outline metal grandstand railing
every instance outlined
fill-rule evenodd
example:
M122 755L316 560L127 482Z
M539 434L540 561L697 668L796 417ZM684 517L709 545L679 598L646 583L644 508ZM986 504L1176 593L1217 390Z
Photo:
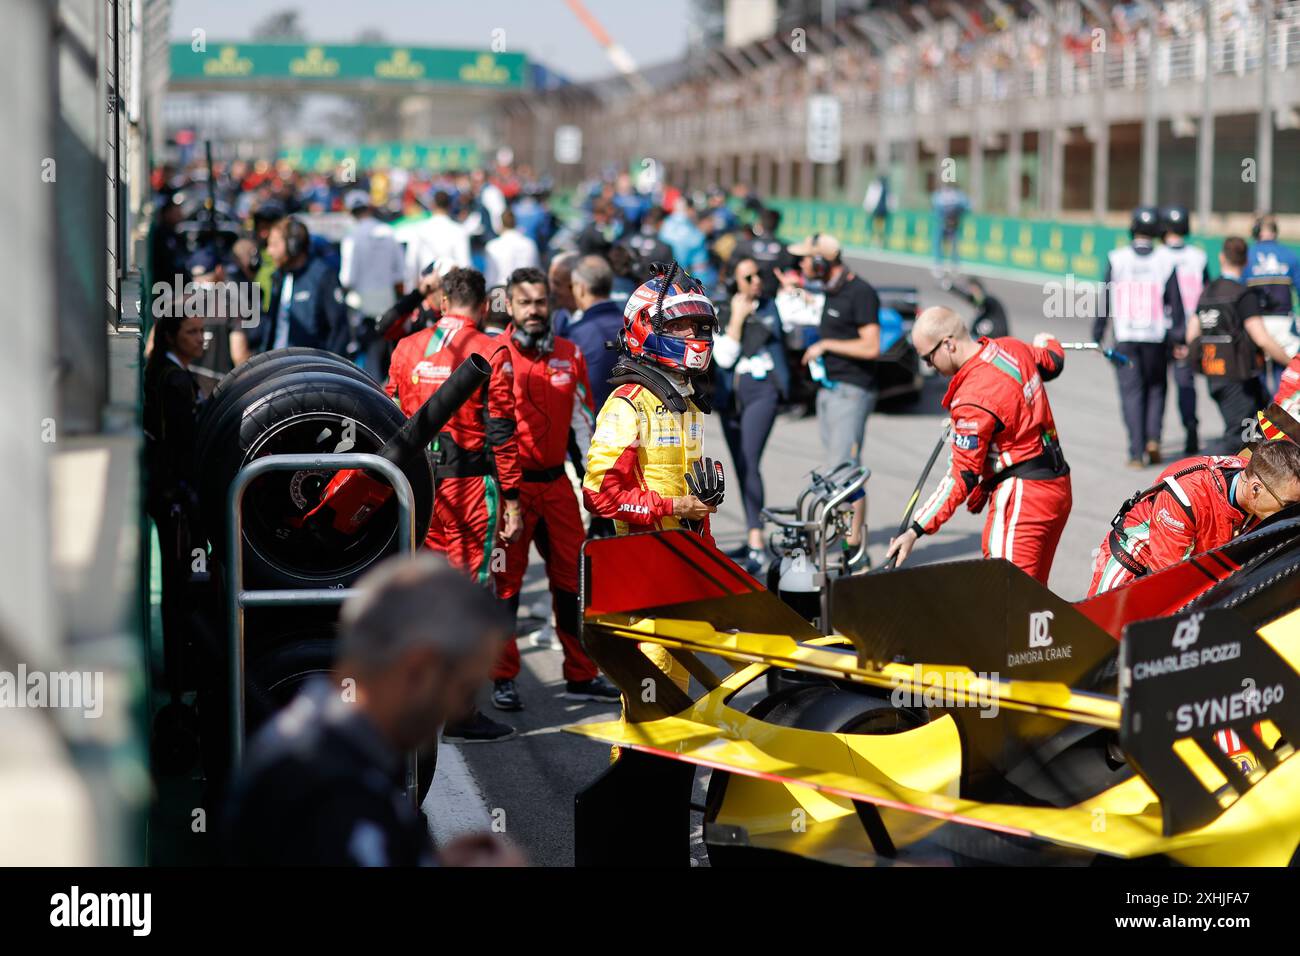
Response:
M939 68L917 69L927 37L917 35L911 44L878 54L866 46L847 44L828 57L793 60L783 66L766 66L731 82L712 80L676 100L676 107L657 112L664 119L650 125L670 141L684 142L699 137L779 135L803 127L805 97L820 90L839 94L847 117L913 112L922 115L1024 98L1073 97L1096 91L1098 69L1103 69L1106 89L1132 91L1144 90L1153 71L1158 88L1204 80L1207 64L1212 75L1243 76L1259 71L1264 60L1265 29L1258 2L1246 18L1236 5L1217 4L1212 8L1216 18L1208 50L1200 14L1190 19L1182 34L1160 35L1143 26L1128 33L1107 30L1105 55L1093 56L1088 25L1059 34L1054 57L1050 32L1041 19L1025 21L966 46L964 64L949 55ZM1300 68L1300 0L1276 4L1269 26L1267 60L1275 71ZM763 97L745 96L757 83L763 87Z

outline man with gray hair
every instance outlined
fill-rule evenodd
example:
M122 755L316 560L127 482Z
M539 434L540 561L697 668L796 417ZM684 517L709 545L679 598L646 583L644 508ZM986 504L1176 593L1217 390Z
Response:
M473 708L474 693L483 683L513 625L492 595L433 554L390 559L365 575L340 613L337 662L332 677L315 679L255 737L231 793L227 847L231 861L237 864L379 866L469 863L500 866L518 861L517 853L489 838L474 835L447 843L436 862L425 820L404 794L406 754L431 746L444 722Z
M608 380L617 359L616 351L606 348L606 343L616 341L624 326L623 309L610 299L613 283L613 271L607 260L597 254L579 258L572 272L572 293L581 314L576 320L571 320L561 334L576 344L582 353L587 365L595 408L602 408L613 387Z
M1046 586L1054 554L1073 502L1069 470L1061 450L1044 384L1059 375L1065 363L1062 345L1049 333L1039 333L1032 346L1011 337L972 339L964 321L947 307L931 307L919 314L912 331L912 342L922 360L951 381L942 403L952 416L952 441L949 470L931 497L917 509L912 526L890 542L888 554L903 562L920 536L935 533L964 501L971 513L979 513L991 498L982 541L983 556L1007 559Z

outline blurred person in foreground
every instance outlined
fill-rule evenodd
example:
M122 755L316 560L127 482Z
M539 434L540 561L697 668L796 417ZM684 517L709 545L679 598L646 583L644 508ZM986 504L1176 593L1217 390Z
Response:
M989 503L982 540L984 558L1005 558L1046 586L1054 555L1072 506L1072 486L1044 383L1055 379L1064 368L1065 354L1059 342L1048 333L1040 333L1032 346L1012 337L973 340L962 318L946 307L936 306L922 311L914 326L911 339L920 357L941 375L951 380L942 404L952 417L950 465L930 499L916 509L912 526L891 541L886 557L896 555L901 565L921 536L937 532L963 502L976 515Z
M726 286L731 298L719 311L719 324L726 332L714 340L715 380L717 384L714 397L742 496L747 524L746 543L729 555L745 562L746 569L757 575L765 558L762 510L765 498L760 464L780 403L789 392L790 375L783 346L781 321L771 297L763 295L760 265L751 257L741 257L734 262L732 276Z
M522 866L520 854L487 832L456 838L436 852L425 819L405 794L406 754L432 746L442 724L471 705L511 625L497 601L433 554L391 558L366 574L340 613L337 663L332 676L315 679L252 740L246 761L232 787L227 824L227 859L239 865L422 866Z

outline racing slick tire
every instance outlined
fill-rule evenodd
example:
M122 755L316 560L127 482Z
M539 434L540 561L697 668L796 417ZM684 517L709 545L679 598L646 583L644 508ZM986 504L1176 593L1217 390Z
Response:
M212 435L223 431L232 417L239 418L244 408L243 396L264 382L282 375L294 375L319 370L332 371L368 382L369 378L352 363L333 353L314 348L290 347L256 355L224 376L202 407L196 426L194 460L199 463L204 459Z
M239 469L259 456L288 453L332 453L346 437L353 441L347 451L376 453L407 420L399 408L363 374L318 369L270 378L252 387L213 427L204 455L198 462L203 520L215 556L224 561L227 492ZM392 497L357 533L344 537L318 521L295 528L292 519L301 518L315 505L334 472L325 470L269 473L250 484L244 497L244 587L295 588L346 587L371 565L397 549L396 501ZM433 476L427 456L420 456L402 468L412 487L416 541L422 541L432 516Z
M748 716L784 727L840 734L892 734L915 728L928 722L929 716L924 709L895 707L886 696L856 688L847 688L827 679L819 684L801 682L783 685L777 693L766 696L749 709ZM773 851L743 846L706 843L711 866L806 865L809 860ZM706 795L704 821L706 827L717 819L726 797L726 791L732 774L714 769L710 775Z

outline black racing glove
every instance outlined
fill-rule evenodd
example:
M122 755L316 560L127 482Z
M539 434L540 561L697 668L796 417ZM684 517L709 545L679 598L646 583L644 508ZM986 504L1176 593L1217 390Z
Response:
M703 503L712 506L719 506L724 499L725 479L722 462L707 457L695 461L691 471L686 474L685 478L689 491Z

